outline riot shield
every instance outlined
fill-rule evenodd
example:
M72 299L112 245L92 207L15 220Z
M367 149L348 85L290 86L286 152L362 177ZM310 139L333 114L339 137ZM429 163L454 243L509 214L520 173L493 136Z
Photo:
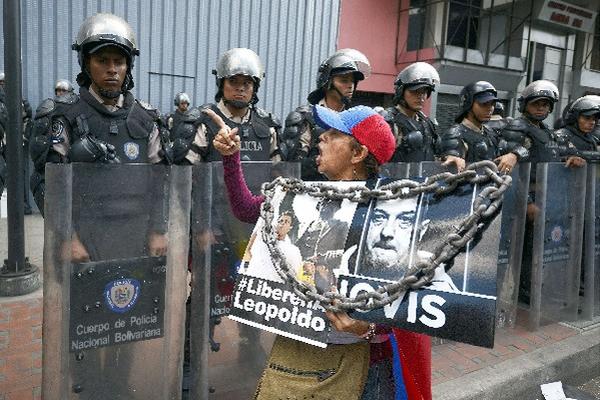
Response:
M514 327L516 320L519 283L522 257L528 194L531 164L517 164L512 172L512 185L504 194L498 261L497 299L496 322L496 327Z
M512 185L504 194L502 218L501 220L500 241L498 253L496 327L515 326L520 272L521 267L522 247L525 224L524 226L530 170L530 164L519 164L514 169L511 175L513 179ZM423 162L418 164L411 164L411 176L427 176L448 171L455 173L457 168L443 166L438 162ZM465 262L460 254L455 260L455 264L460 265Z
M381 166L380 174L383 176L400 179L409 177L410 163L388 163Z
M537 164L534 201L528 205L527 220L533 222L533 231L532 242L525 241L525 249L532 248L530 271L530 289L529 328L534 330L547 321L572 321L577 319L578 310L585 197L586 168L567 168L561 163ZM527 282L529 264L523 263L522 284Z
M191 345L192 381L190 387L190 398L231 399L251 398L263 369L274 339L273 335L231 320L227 318L238 268L252 231L253 225L240 222L232 213L224 181L222 163L214 163L193 168L192 221L192 240L193 246L192 261L191 330ZM244 176L251 191L259 195L262 183L271 181L277 176L300 177L300 167L298 163L243 162Z
M600 165L596 164L589 164L587 174L585 216L583 278L583 296L581 308L581 319L590 320L597 316L600 316L600 218L600 199L598 199L600 192L597 188L600 183Z
M180 399L185 293L188 240L191 180L190 171L180 167L142 165L48 164L46 171L45 236L44 255L43 399Z

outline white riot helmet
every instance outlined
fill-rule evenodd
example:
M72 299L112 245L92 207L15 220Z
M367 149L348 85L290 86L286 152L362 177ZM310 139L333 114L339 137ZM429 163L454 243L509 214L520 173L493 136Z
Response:
M65 79L60 79L58 80L57 80L54 87L55 91L58 90L62 90L68 92L73 92L73 87L70 81Z
M394 103L399 104L406 105L403 95L405 89L416 90L425 86L428 90L428 98L440 83L440 78L438 72L431 64L424 62L416 62L406 67L398 74L394 83L395 88Z
M184 92L179 92L181 93L177 93L174 99L174 105L177 107L183 102L187 103L188 105L191 104L190 98L188 94Z
M215 96L215 101L220 101L223 96L223 80L238 75L250 76L254 83L254 89L251 104L256 104L258 101L257 93L261 82L265 75L264 68L259 56L252 50L245 48L233 48L222 54L217 63L216 69L211 72L216 76L216 84L218 88L218 92Z
M136 46L136 42L134 32L128 23L122 18L112 14L106 13L100 13L89 17L83 22L72 46L72 49L78 52L78 61L82 71L77 77L77 83L81 86L87 87L91 82L91 77L85 66L85 60L88 55L96 52L104 47L111 46L115 46L122 50L126 57L128 66L126 78L123 84L122 91L127 91L134 87L133 78L131 72L133 68L135 56L139 55L139 50Z

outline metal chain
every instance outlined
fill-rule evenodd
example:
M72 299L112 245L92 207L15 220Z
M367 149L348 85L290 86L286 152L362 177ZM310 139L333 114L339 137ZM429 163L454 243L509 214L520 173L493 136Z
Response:
M307 184L298 179L280 177L269 183L263 184L262 189L265 199L261 206L261 216L265 222L262 231L262 239L269 249L275 268L284 281L291 285L295 294L305 301L318 301L325 309L336 312L352 310L368 311L382 307L393 302L408 289L417 289L429 283L433 277L436 268L451 261L484 226L483 221L492 216L501 206L503 195L513 181L509 175L499 175L497 167L492 161L481 161L470 164L464 171L456 174L445 172L430 176L426 182L421 183L405 179L392 182L371 190L363 186L354 186L343 189L327 183ZM366 203L372 200L388 200L412 198L422 194L446 195L452 192L458 187L465 184L482 184L492 183L482 189L474 201L472 214L465 218L456 229L439 244L428 259L417 262L399 281L385 285L372 292L362 292L352 299L339 293L331 291L320 294L315 286L299 280L277 244L277 234L273 228L274 208L271 202L277 188L296 194L306 194L312 197L339 200L345 199L359 203Z

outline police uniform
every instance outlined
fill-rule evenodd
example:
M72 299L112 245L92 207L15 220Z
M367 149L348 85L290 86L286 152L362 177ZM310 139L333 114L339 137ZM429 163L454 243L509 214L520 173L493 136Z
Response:
M555 136L560 140L565 141L572 145L575 149L582 151L589 151L598 152L598 146L600 143L600 138L599 138L592 134L585 134L575 127L571 125L568 125L560 129L555 132Z
M441 145L441 154L443 157L448 156L455 156L463 159L468 163L484 160L494 160L498 155L499 140L495 132L484 125L479 128L469 120L465 118L461 123L453 126L442 136Z
M291 112L286 119L282 142L281 145L285 150L284 158L289 161L301 161L301 176L304 181L317 181L326 179L318 171L316 163L316 158L319 154L318 145L320 136L325 130L315 123L312 111L313 105L303 105ZM327 108L326 101L323 97L317 104Z
M238 128L238 132L241 142L241 161L280 161L278 141L278 130L282 127L275 116L255 106L248 107L246 114L241 117L234 116L227 108L222 99L216 104L209 104L201 108L209 108L222 118L225 123L231 128ZM201 151L203 161L221 161L220 153L214 148L212 142L218 131L218 126L203 112L201 117L197 122L196 134L192 144Z
M45 185L44 174L46 162L68 162L72 161L93 162L107 162L103 157L111 153L123 163L157 163L162 161L161 140L158 127L160 122L158 111L146 103L135 100L130 91L120 95L115 105L106 105L100 96L91 89L81 87L79 96L72 93L56 99L47 99L37 108L34 124L34 137L30 146L31 156L35 166L35 170L31 183L35 199L39 209L43 210ZM95 139L106 147L114 149L103 154L86 154L80 151L80 144L89 137Z
M196 165L201 163L206 149L198 147L198 143L197 136L201 134L201 128L199 128L199 122L204 116L198 108L190 108L184 112L176 110L167 122L170 130L170 140L172 144L172 151L173 163L178 164Z
M527 149L530 154L526 157L519 158L519 162L531 162L533 171L536 163L545 162L553 162L560 161L560 155L558 150L556 138L552 131L542 122L540 121L538 126L529 121L526 117L522 116L511 120L501 132L502 139L508 144L509 148L520 145Z
M409 162L434 161L436 154L437 137L436 126L424 113L418 111L413 118L409 117L404 111L401 105L397 104L395 107L387 108L386 119L392 130L396 139L397 148L390 162Z

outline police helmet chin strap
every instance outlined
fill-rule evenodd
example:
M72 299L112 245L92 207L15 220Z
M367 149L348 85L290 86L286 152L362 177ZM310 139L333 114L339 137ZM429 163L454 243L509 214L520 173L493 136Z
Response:
M352 102L351 98L348 97L343 95L341 91L334 85L332 81L330 81L329 88L335 90L339 95L342 103L344 107L344 109L348 109L351 106ZM356 87L356 83L354 87L355 89Z
M243 101L237 100L228 100L224 98L223 97L223 101L225 105L228 105L236 109L243 109L249 107L251 103Z

